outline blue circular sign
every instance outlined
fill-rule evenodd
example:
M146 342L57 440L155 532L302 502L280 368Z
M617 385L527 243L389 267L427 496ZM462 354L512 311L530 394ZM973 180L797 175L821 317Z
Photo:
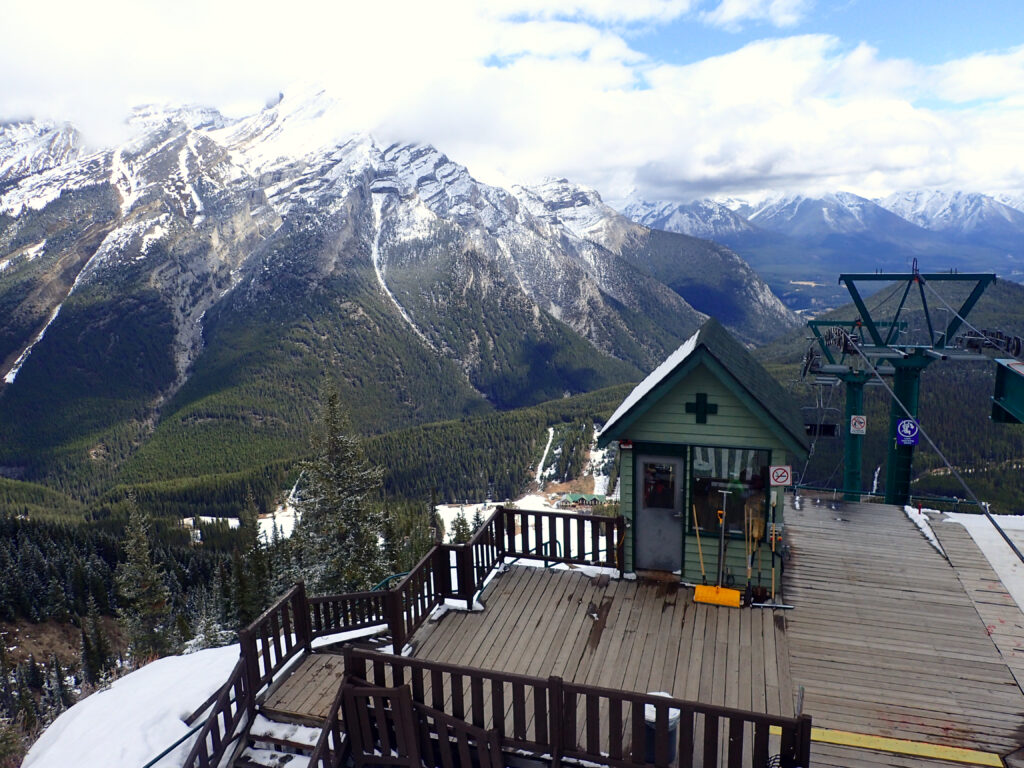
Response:
M918 426L916 422L912 420L907 419L905 420L901 420L898 425L898 431L901 436L910 438L916 436L918 433Z
M919 425L914 419L901 419L897 425L897 442L901 445L916 445L918 441Z

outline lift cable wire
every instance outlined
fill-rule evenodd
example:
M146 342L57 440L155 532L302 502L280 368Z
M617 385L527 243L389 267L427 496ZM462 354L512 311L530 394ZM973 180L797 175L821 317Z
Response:
M827 402L824 401L821 395L820 385L816 385L818 388L816 395L816 405L819 412L819 416L814 436L811 442L805 463L800 475L799 485L803 484L810 460L814 453L815 447L817 440L820 435L822 426L824 422L826 410L830 407L834 393L837 387L831 386ZM834 469L830 477L836 473Z
M993 517L989 511L988 504L981 502L964 480L960 473L950 462L922 426L918 422L918 432L924 436L928 443L963 487L969 497L978 507L1020 560L1024 564L1024 555ZM907 417L917 423L917 420L884 379L864 353L858 347L857 351L874 375ZM852 344L853 340L847 332L847 336Z
M925 286L944 306L948 310L965 325L979 336L986 339L989 335L978 329L952 307L945 300L928 282L924 282ZM946 338L945 342L948 346L950 340ZM1006 354L1012 354L1008 350Z

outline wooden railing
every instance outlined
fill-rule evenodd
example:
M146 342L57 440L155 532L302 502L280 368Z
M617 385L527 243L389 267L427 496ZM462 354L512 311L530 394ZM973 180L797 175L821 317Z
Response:
M503 547L505 555L551 562L597 565L622 569L625 535L624 518L558 512L503 509Z
M343 697L343 686L339 685L336 695L328 712L323 729L316 745L307 763L308 768L340 768L346 764L350 743L345 735L342 723L341 708Z
M441 604L448 595L440 586L437 571L449 565L445 561L449 559L449 553L435 546L396 586L387 593L386 606L386 614L395 652L399 654L410 636L425 622L435 607Z
M303 651L311 651L311 639L309 607L303 583L299 582L268 609L249 626L239 633L241 656L245 664L249 690L255 692L271 682L276 674L293 658ZM249 702L250 710L254 709L255 701L253 696Z
M212 710L191 749L183 765L187 767L208 768L218 766L225 752L235 737L240 726L249 709L249 701L253 698L249 689L244 659L240 658L217 698Z
M310 651L312 640L343 632L387 625L397 654L435 608L447 599L464 600L468 609L490 573L507 556L556 562L599 565L623 568L624 519L553 512L535 512L499 507L464 545L436 545L393 589L353 593L308 598L301 582L286 593L249 626L239 632L241 650L240 669L229 680L185 764L186 768L205 768L216 765L241 722L240 712L254 714L257 695L299 654Z
M503 748L550 756L553 767L566 758L619 768L668 768L672 763L682 768L722 766L764 768L773 753L779 756L777 764L789 768L809 765L811 718L806 715L794 718L755 713L651 695L566 683L556 676L544 679L377 653L348 647L345 651L346 673L382 687L409 684L414 701L498 734ZM648 725L644 710L653 706L654 724ZM669 718L677 714L679 719L673 736ZM678 763L671 759L674 738Z
M347 631L369 628L387 623L386 604L388 592L380 591L368 591L337 595L308 597L308 608L312 639Z

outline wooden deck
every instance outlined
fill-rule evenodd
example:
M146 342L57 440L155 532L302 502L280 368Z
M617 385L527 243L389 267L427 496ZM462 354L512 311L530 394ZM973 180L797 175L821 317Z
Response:
M514 566L492 580L481 597L487 608L480 612L453 611L423 626L411 639L417 658L484 669L630 691L666 691L678 698L772 714L792 715L798 690L804 688L803 708L819 727L1009 755L1024 745L1024 695L1012 672L1024 678L1024 618L968 535L958 525L933 524L950 558L941 556L897 507L847 504L839 511L808 504L802 510L786 509L787 533L792 552L783 581L785 600L794 610L730 609L692 603L692 591L674 584L589 577L578 571ZM317 724L326 716L342 673L342 657L319 653L303 659L291 676L269 694L263 708L279 719ZM911 765L944 766L955 763L819 743L812 744L812 765L904 768ZM452 699L446 683L443 699Z
M769 611L731 609L692 603L692 591L672 584L587 577L577 572L515 566L489 584L483 596L487 609L477 613L450 613L439 622L426 625L415 637L416 657L538 677L558 676L569 682L640 692L664 691L679 698L773 714L792 715L794 709L785 636Z
M932 527L957 573L958 578L971 599L989 634L1019 685L1024 689L1024 615L970 535L961 525L943 522L941 515L933 516Z
M792 554L784 579L786 601L796 607L785 615L793 685L805 687L804 710L812 715L816 726L1007 754L1019 748L1024 740L1024 697L952 565L932 547L898 507L847 503L839 512L806 504L802 511L787 508L786 517ZM906 758L881 757L864 752L860 765L907 765ZM842 754L843 750L813 746L813 755Z

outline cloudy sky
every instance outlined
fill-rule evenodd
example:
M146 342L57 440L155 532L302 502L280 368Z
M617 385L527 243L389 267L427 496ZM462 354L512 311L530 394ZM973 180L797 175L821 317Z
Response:
M872 196L912 187L1024 193L1024 3L1016 0L493 0L388 1L140 0L0 0L0 118L35 116L72 120L96 142L111 141L130 106L145 102L205 103L236 116L259 109L273 94L320 83L341 103L339 131L372 131L380 140L430 141L485 181L506 185L558 174L595 187L608 199L620 200L634 191L647 199L689 200L695 197L844 189Z

